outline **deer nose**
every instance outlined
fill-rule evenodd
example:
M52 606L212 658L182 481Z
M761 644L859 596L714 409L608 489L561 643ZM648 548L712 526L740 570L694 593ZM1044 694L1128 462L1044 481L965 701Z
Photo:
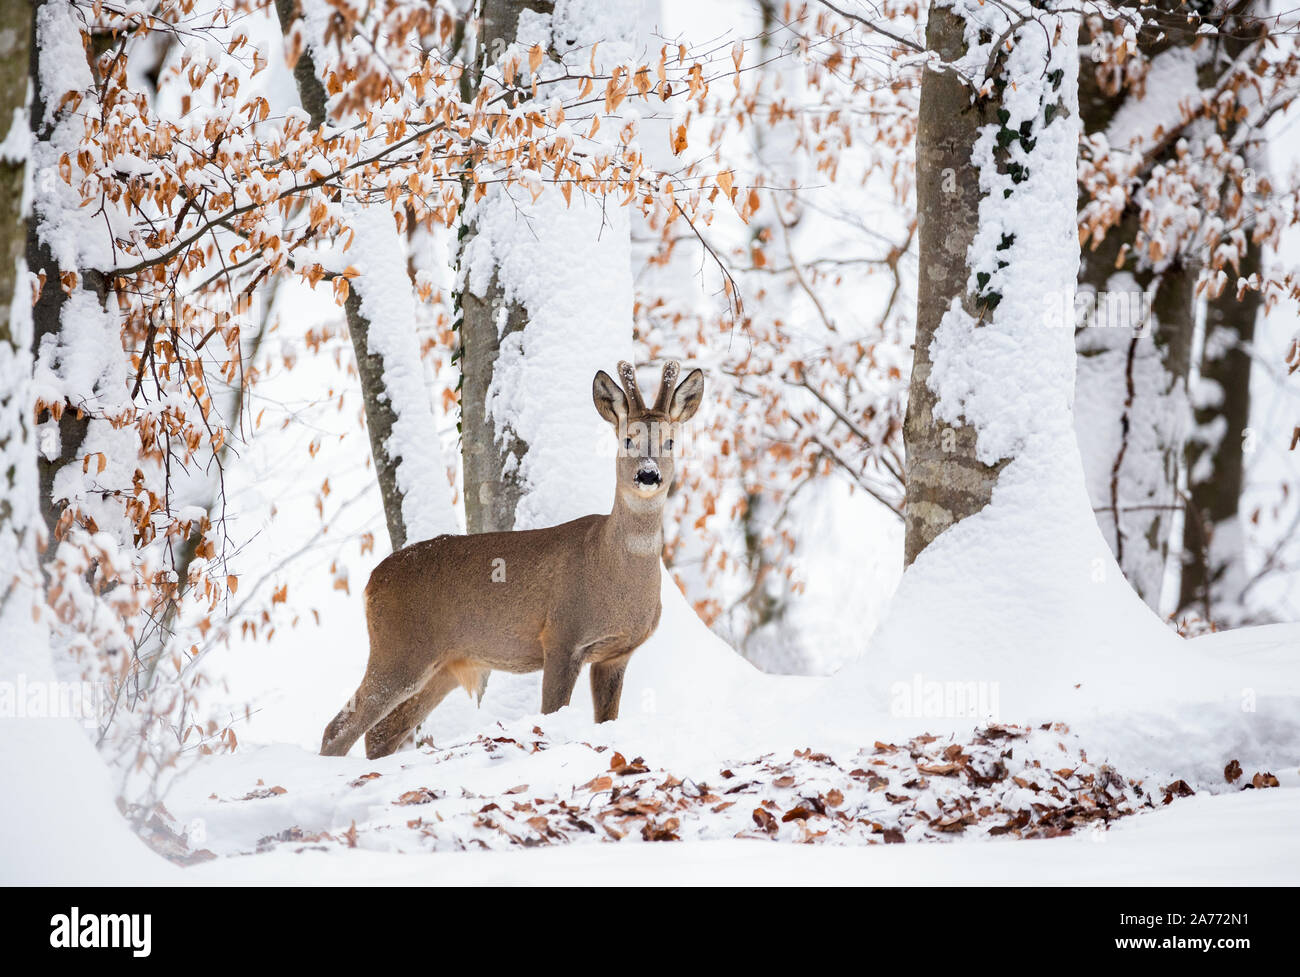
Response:
M652 486L659 485L662 481L661 474L657 468L650 468L648 467L639 469L635 477L635 481L639 484L647 486Z

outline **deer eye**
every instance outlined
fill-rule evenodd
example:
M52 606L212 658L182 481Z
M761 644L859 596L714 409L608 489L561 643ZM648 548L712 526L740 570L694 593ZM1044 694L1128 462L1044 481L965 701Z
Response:
M674 444L673 439L669 438L663 443L663 447L665 451L671 452L673 448Z
M625 450L630 451L632 450L634 446L632 438L625 438Z

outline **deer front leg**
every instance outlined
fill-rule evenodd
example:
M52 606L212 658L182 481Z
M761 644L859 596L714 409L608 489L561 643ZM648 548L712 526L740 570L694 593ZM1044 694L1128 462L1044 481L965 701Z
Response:
M570 644L563 643L552 647L544 645L543 656L542 713L547 714L553 713L568 705L581 668L583 659L579 649Z
M624 675L630 655L626 654L616 658L592 664L590 671L590 680L593 699L595 722L600 723L616 719L618 715Z

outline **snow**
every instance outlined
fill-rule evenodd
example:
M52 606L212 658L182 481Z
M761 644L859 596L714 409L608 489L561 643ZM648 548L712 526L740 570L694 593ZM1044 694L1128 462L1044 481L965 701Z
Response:
M25 108L15 108L10 123L9 127L0 143L0 160L17 163L24 161L28 158L31 144L31 131L29 126Z
M493 184L483 199L466 207L465 221L475 230L461 264L466 283L477 295L485 294L495 274L504 288L504 302L521 304L528 312L525 329L503 338L488 395L488 411L500 436L507 428L528 447L519 464L524 493L515 513L515 530L553 525L593 512L609 512L614 498L610 476L613 438L585 395L597 370L611 372L618 361L633 358L631 339L633 290L628 209L578 191L567 204L559 188L548 183L531 189ZM613 5L591 0L561 1L549 17L524 10L520 15L519 38L523 45L555 43L584 72L597 43L597 67L627 55L636 24L636 4ZM554 70L547 62L538 71Z
M0 342L0 469L5 480L0 523L0 773L6 800L0 811L0 880L30 882L156 880L175 876L175 870L146 848L119 815L109 771L74 716L65 713L72 700L61 696L50 655L47 617L37 587L36 533L40 524L34 442L30 419L33 403L30 348L32 329L25 262L19 258L16 297L6 316L12 342Z
M31 148L30 165L35 193L35 211L41 218L39 232L61 269L112 267L112 241L105 235L84 233L85 212L81 211L80 189L64 182L59 173L59 161L65 153L76 159L84 124L82 116L63 104L64 93L89 91L95 86L82 44L81 24L73 4L64 0L52 0L36 10L36 29L40 52L39 81L45 102L43 125L50 127L48 140L37 140Z
M846 770L882 758L875 741L895 743L921 729L961 728L964 722L929 716L884 716L841 680L722 674L704 658L698 699L684 682L661 684L653 654L628 670L640 683L618 723L594 726L585 702L545 718L533 713L497 724L485 718L430 747L377 760L320 758L292 745L247 746L236 755L209 758L182 777L166 803L179 823L196 826L217 858L186 871L187 880L412 881L542 879L545 865L567 882L598 882L604 864L625 866L617 877L633 882L671 871L683 883L734 870L737 858L799 877L928 881L1178 881L1291 880L1300 872L1293 826L1300 804L1299 750L1281 745L1276 722L1294 721L1300 678L1295 666L1300 627L1292 625L1227 633L1187 642L1186 657L1211 659L1228 670L1248 667L1278 705L1271 718L1262 698L1252 721L1266 766L1218 736L1214 709L1188 708L1164 718L1141 706L1007 742L1021 776L1063 765L1078 774L1113 764L1120 775L1141 778L1156 808L1048 842L987 838L987 822L958 835L961 855L946 850L945 837L914 823L903 845L879 845L848 832L823 839L843 860L795 844L826 823L814 820L773 824L775 841L765 841L748 814L761 798L775 798L777 817L798 798L844 789L843 810L858 814L882 795L855 794ZM615 844L574 828L566 845L539 832L532 819L541 814L562 830L572 819L626 829L607 790L598 780L616 766L612 751L647 759L645 775L613 774L614 785L644 800L712 790L733 807L676 812L685 842L657 847L650 857L637 831ZM955 778L930 776L930 786L912 789L917 809L935 814L954 797ZM1248 782L1256 770L1276 774L1281 789L1242 791L1225 783L1224 766L1238 759ZM1008 810L1045 799L1009 785L993 795ZM1197 796L1161 802L1162 786L1186 775ZM797 782L785 789L765 768L799 771ZM1138 770L1143 744L1157 766L1175 771ZM529 851L510 856L494 850L528 844ZM799 758L809 744L831 756ZM1042 712L1061 714L1048 702Z
M155 882L180 880L180 871L150 850L122 819L115 802L117 787L87 734L74 718L58 714L46 716L0 716L0 777L8 799L0 813L0 833L6 841L0 851L0 882ZM43 627L32 619L36 596L28 586L12 591L0 612L0 686L33 688L57 686Z
M491 884L680 885L770 885L775 879L790 885L914 885L932 883L1166 883L1170 884L1295 883L1300 880L1300 838L1293 829L1300 816L1300 790L1288 789L1218 798L1187 798L1164 812L1121 821L1106 834L999 844L965 844L956 852L942 845L895 845L852 848L775 844L746 840L720 840L672 846L636 844L539 848L523 852L473 852L431 855L358 852L344 860L331 853L285 849L253 858L208 863L190 870L185 878L200 881L302 881L322 884L353 883L360 878L373 883L435 885Z
M1011 161L1028 164L1030 174L1022 184L998 170L995 159L999 125L984 127L971 156L979 170L981 195L979 227L970 250L971 291L1000 294L996 309L979 323L957 303L945 316L933 339L931 388L938 394L937 417L954 425L963 419L978 431L977 457L987 465L1033 451L1064 452L1073 441L1068 425L1074 370L1073 331L1044 322L1044 305L1071 308L1078 268L1077 228L1074 202L1058 194L1057 187L1074 185L1078 138L1076 22L1071 15L1061 15L1063 38L1049 47L1048 38L1058 24L1056 15L1018 34L1005 71L1019 83L1008 86L1002 107L1011 114L1004 127L1017 131L1023 122L1032 122L1036 145L1030 155L1017 140L1010 148ZM1002 12L963 3L957 5L968 19L968 33L977 32L982 19L1006 18ZM1042 123L1045 107L1059 99L1063 109L1048 125ZM1047 78L1054 71L1063 72L1058 93ZM973 43L970 61L979 65L982 49ZM979 273L990 276L984 289L976 283Z
M362 314L369 323L368 350L383 359L383 388L397 416L385 449L398 460L396 473L408 543L459 530L441 446L416 331L415 301L404 252L389 208L385 205L369 206L349 205L346 223L354 235L351 246L341 257L362 273L351 284L359 294Z
M1144 81L1145 88L1141 97L1126 98L1106 129L1106 139L1113 151L1125 151L1138 158L1152 148L1160 131L1172 131L1183 121L1187 106L1201 98L1197 75L1199 63L1213 49L1213 45L1202 45L1196 50L1183 46L1172 46L1151 59Z

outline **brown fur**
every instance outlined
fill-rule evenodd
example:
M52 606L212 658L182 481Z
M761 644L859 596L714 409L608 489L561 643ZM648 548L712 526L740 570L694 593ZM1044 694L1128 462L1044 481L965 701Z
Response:
M703 377L697 369L675 388L662 389L653 409L645 409L635 388L630 397L602 372L597 374L592 393L598 410L616 429L622 446L630 433L634 450L621 450L616 462L616 498L612 511L537 530L459 536L447 535L409 545L384 559L372 573L364 594L371 651L366 673L354 696L326 727L320 753L341 756L364 734L369 758L391 754L449 691L459 685L472 695L480 694L490 669L520 673L543 670L542 711L550 713L568 704L582 664L590 664L596 721L617 718L624 669L632 652L652 634L658 623L663 508L675 463L662 444L699 408ZM662 481L655 485L638 483L638 473L656 469ZM644 430L658 430L661 443L648 445ZM676 380L676 363L665 368L665 381ZM625 384L631 369L619 367Z

